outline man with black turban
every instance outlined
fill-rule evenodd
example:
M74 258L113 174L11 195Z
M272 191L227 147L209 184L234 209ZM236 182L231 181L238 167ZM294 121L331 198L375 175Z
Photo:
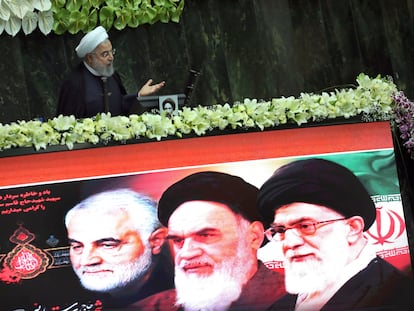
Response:
M110 112L112 116L121 115L128 115L132 109L136 109L136 102L140 97L150 95L156 92L165 85L164 81L156 84L152 84L152 79L148 80L136 94L127 94L120 77L113 65L115 52L107 32L104 27L98 26L83 37L75 50L78 57L82 60L76 68L63 82L60 90L57 109L57 115L73 115L77 118L93 117L99 113L104 112Z
M161 196L158 206L158 217L161 223L168 227L168 238L175 262L175 289L159 293L140 302L138 309L147 311L154 310L189 310L193 311L214 310L219 311L230 310L257 311L266 310L273 302L284 294L283 277L277 273L267 268L257 260L257 252L264 239L264 229L255 207L258 189L239 177L219 172L206 171L190 175L170 186Z
M376 212L375 206L369 194L360 181L350 170L336 163L321 159L308 159L293 162L279 168L260 188L258 196L258 209L264 223L269 227L264 234L271 242L279 243L284 255L285 284L288 294L274 303L270 310L287 310L306 311L329 310L335 311L342 310L414 310L414 289L412 280L388 263L376 255L375 251L364 236L364 231L368 230L375 220Z

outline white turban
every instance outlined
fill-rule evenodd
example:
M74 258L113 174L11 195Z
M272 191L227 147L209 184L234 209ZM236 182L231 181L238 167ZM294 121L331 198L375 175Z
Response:
M90 53L101 43L108 38L108 35L104 27L100 26L98 26L93 30L85 35L81 40L79 44L75 49L76 52L79 58L84 58L86 54Z

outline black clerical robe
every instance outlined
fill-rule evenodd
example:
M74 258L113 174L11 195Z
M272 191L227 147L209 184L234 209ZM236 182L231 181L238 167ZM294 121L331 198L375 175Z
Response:
M328 302L324 305L320 311L409 311L414 310L414 284L412 279L404 275L394 267L383 259L377 257L371 261L367 267L354 276L340 288ZM288 294L283 297L274 303L267 311L291 311L295 310L297 295Z
M112 116L123 115L128 115L133 105L137 102L136 95L127 95L126 90L117 72L107 79L107 92L104 91L104 85L101 77L93 75L85 66L82 61L73 72L66 78L62 84L59 95L57 111L57 115L73 115L77 118L81 118L92 117L101 112L105 112L105 93L107 95L109 110Z

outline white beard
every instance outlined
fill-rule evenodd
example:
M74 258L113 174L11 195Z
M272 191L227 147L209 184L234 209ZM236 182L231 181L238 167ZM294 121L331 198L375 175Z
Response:
M285 263L285 280L286 290L290 293L294 294L305 293L317 292L321 290L325 287L328 282L326 279L327 276L320 262L312 261L306 261L308 262L294 263Z
M210 276L202 277L194 275L186 275L180 267L175 267L175 283L177 294L177 305L182 305L186 311L223 311L228 309L232 302L238 299L241 293L246 276L251 267L252 263L245 260L244 258L247 251L247 246L242 244L240 240L237 251L237 253L235 257L223 262L221 266L215 266L214 272Z
M140 279L144 276L151 266L152 260L152 254L150 246L146 246L143 254L135 261L121 266L117 265L102 264L102 265L87 267L83 267L77 270L73 269L81 281L82 286L89 290L99 292L113 293L128 294L122 292L124 288L130 287L132 288L137 287ZM102 269L106 269L114 271L111 275L107 275L97 276L88 274L84 275L83 272L88 271L100 270Z
M340 278L340 276L346 265L347 256L346 253L346 249L342 247L331 247L329 255L324 257L323 261L319 258L314 258L301 262L291 262L287 260L285 262L285 285L288 292L293 294L306 293L314 293L323 291L331 285L336 283Z

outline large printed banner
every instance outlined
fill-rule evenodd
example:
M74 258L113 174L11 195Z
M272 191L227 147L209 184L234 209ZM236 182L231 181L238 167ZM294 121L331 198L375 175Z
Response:
M279 166L301 159L318 158L330 160L348 168L362 181L376 205L376 221L364 234L378 255L406 274L411 275L411 263L403 210L389 124L385 122L377 122L268 131L264 132L235 134L148 143L16 156L0 158L2 177L0 181L0 310L105 310L105 297L84 289L72 269L64 218L67 211L88 196L108 189L129 188L146 195L157 201L165 190L173 183L193 173L203 171L218 171L238 176L259 188ZM270 269L283 273L283 256L278 243L268 243L258 251L258 258ZM91 217L91 228L96 225Z

